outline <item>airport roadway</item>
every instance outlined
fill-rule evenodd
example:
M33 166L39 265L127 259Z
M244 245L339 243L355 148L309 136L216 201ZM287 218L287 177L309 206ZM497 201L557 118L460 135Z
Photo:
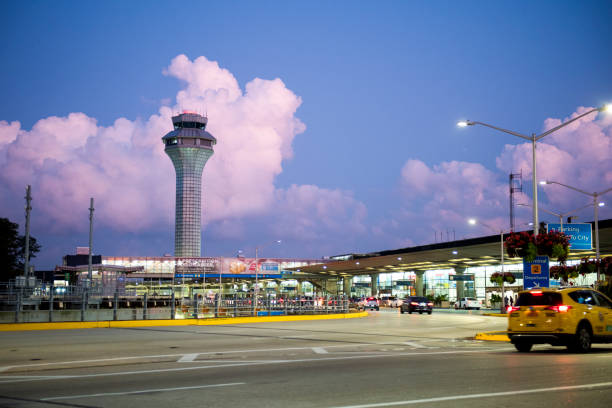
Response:
M536 346L531 353L519 353L507 342L487 342L472 340L476 332L505 329L505 318L486 316L476 313L451 313L434 311L433 315L404 314L389 309L370 313L368 317L351 319L213 326L194 326L5 332L0 333L0 407L293 407L487 407L612 407L612 345L596 345L592 353L585 355L568 354L563 348Z

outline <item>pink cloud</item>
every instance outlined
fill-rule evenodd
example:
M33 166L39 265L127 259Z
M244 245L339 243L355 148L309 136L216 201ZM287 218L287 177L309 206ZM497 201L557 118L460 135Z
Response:
M205 167L203 178L203 223L211 223L210 233L222 238L238 239L248 233L245 222L255 216L270 220L267 227L272 234L290 235L297 241L312 239L314 247L331 234L363 234L366 230L363 222L366 215L365 205L354 199L350 192L322 189L313 185L276 189L275 179L282 171L283 160L291 159L293 138L305 130L305 126L295 115L302 101L279 79L268 80L256 78L246 84L243 92L234 76L216 62L200 57L193 60L179 54L163 72L184 81L184 87L176 94L176 105L160 107L159 112L145 120L118 119L110 126L98 126L97 120L82 113L72 113L65 117L42 118L29 130L22 130L18 122L0 122L0 188L9 190L14 202L22 197L25 183L33 186L36 211L52 230L86 229L89 197L96 198L95 224L120 231L133 232L172 228L174 217L175 173L169 158L165 155L161 137L171 129L171 116L184 108L209 114L208 130L218 139L214 154ZM0 205L9 205L10 197L0 197Z
M367 212L365 205L354 198L350 192L320 188L314 185L293 185L285 190L279 189L276 193L275 224L274 228L278 234L290 235L296 238L307 238L307 240L330 240L330 234L342 237L360 235L367 231L364 222Z
M306 129L295 114L302 101L279 79L265 80L256 78L246 84L244 94L231 73L214 62L200 57L191 62L184 54L174 58L164 73L183 80L186 86L177 93L175 107L161 107L158 113L144 121L119 118L110 126L98 126L96 120L82 113L72 113L65 117L50 117L41 119L29 130L21 130L19 122L0 122L0 180L13 194L21 196L24 184L31 184L37 199L37 210L42 212L50 225L60 228L82 225L87 216L89 197L96 197L96 222L122 231L140 231L173 221L175 173L169 158L165 155L161 137L171 129L171 115L183 108L208 111L210 131L219 141L204 171L204 222L228 219L266 212L275 199L274 178L282 172L282 161L292 156L291 145L294 137ZM9 197L2 197L2 205L8 205Z
M612 186L612 115L598 114L591 114L540 140L537 145L538 180L552 180L576 187L589 192L602 191ZM523 177L529 181L531 177L531 146L529 142L517 145L506 145L503 152L497 159L497 167L505 172L523 170ZM587 197L558 186L549 185L539 188L548 198L554 211L559 212L568 211L588 201ZM562 119L551 118L544 121L544 131L552 128L571 118L572 118L592 108L579 107L570 117Z
M495 229L508 228L509 222L508 173L523 171L524 192L516 197L518 202L531 205L531 177L532 149L530 143L520 143L515 145L507 144L496 159L496 164L501 173L496 173L477 163L455 162L445 162L431 166L415 159L409 159L402 169L401 177L405 200L404 206L395 214L401 225L419 225L409 238L421 243L432 241L432 231L444 231L456 228L460 238L464 235L473 236L474 232L465 228L465 220L474 215ZM537 144L538 180L552 180L580 188L589 192L602 191L612 186L612 115L600 115L592 114L544 138ZM589 202L589 197L555 185L539 186L540 195L539 206L555 212L566 212L580 207ZM517 229L527 229L526 222L531 220L531 208L516 207ZM544 131L551 128L592 108L579 107L568 119L547 119L544 123ZM593 220L592 208L581 212L583 221ZM402 229L388 224L382 230L402 233ZM601 211L602 218L610 216L609 206ZM481 228L478 235L491 234L490 230ZM551 220L549 216L540 211L540 218Z

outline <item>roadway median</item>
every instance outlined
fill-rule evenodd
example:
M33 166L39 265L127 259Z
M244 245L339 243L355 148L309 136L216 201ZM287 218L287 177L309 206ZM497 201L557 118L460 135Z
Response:
M353 313L310 315L267 316L249 317L212 318L206 319L181 319L147 320L123 320L72 322L52 322L30 323L6 323L0 324L0 331L16 331L49 330L87 329L98 328L116 328L139 327L170 326L199 326L216 325L239 324L261 323L270 322L282 322L316 320L339 319L367 317L368 312L359 312Z
M497 341L508 342L510 341L507 335L507 332L503 331L490 331L492 332L487 332L477 333L475 337L476 340L491 341Z

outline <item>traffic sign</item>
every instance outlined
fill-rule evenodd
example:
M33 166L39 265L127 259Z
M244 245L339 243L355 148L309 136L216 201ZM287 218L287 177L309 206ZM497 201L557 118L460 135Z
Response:
M579 223L563 224L563 228L560 223L551 223L547 225L547 231L561 231L570 237L570 250L592 250L592 225L589 223Z
M523 261L523 285L524 289L541 288L550 286L549 267L549 260L548 256L538 256L531 262Z

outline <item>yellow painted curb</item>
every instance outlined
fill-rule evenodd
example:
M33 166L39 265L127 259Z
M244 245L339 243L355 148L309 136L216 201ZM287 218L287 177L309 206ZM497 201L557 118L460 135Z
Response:
M504 317L508 317L508 314L496 313L484 313L481 315L486 316Z
M489 332L477 333L475 337L476 340L493 341L498 341L509 342L510 340L508 337L506 332L503 332L496 331L492 332Z
M97 328L113 328L166 326L215 325L238 324L253 323L276 322L316 320L338 319L366 317L368 312L362 312L358 313L315 315L266 316L254 317L224 318L196 319L138 320L114 321L76 322L58 322L36 323L10 323L0 324L0 331L16 331L49 330L84 329Z

